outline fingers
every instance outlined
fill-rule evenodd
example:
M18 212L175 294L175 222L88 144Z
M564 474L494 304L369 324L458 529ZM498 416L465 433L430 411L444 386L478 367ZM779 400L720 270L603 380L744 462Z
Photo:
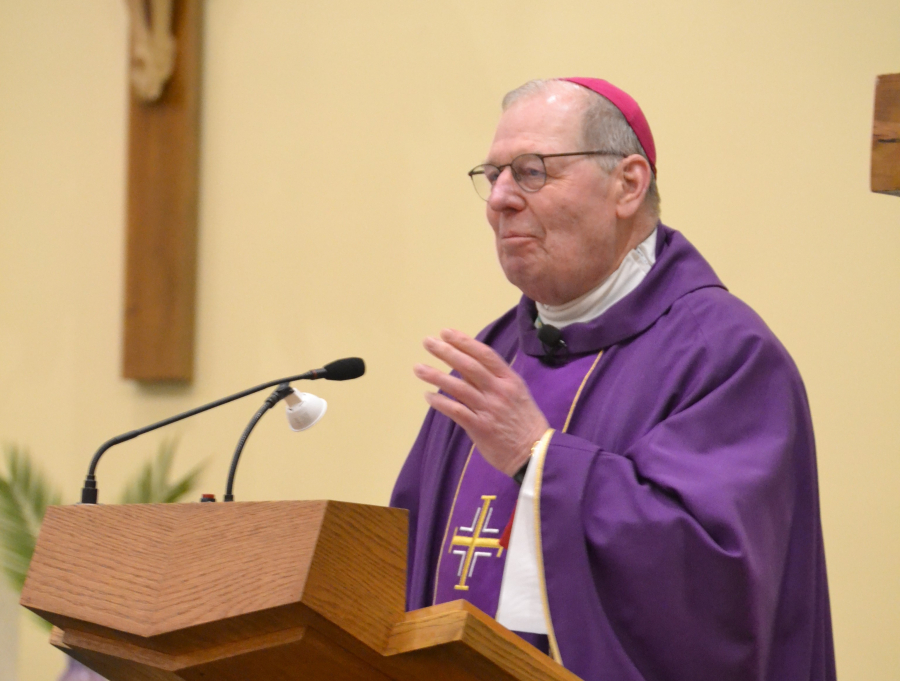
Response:
M422 343L430 353L458 372L463 379L481 391L489 390L497 379L508 379L515 375L501 356L488 346L457 331L446 329L441 332L441 339L429 337Z
M425 395L425 399L429 406L451 419L465 430L470 433L477 427L475 413L463 404L438 393L428 392Z
M461 353L475 360L479 365L485 367L493 376L504 377L512 373L506 361L489 346L461 332L451 329L443 329L440 335L442 340L455 348Z
M483 397L480 391L464 380L424 364L416 364L414 368L414 374L420 379L434 386L474 410L482 407Z
M429 352L456 371L453 375L424 364L414 366L414 372L417 377L439 389L438 393L426 393L425 399L431 407L456 423L464 429L487 462L502 472L512 475L528 457L532 443L549 427L545 417L533 399L527 385L500 355L486 345L457 331L444 329L438 338L425 338L424 345Z
M530 393L522 380L493 349L457 331L446 329L441 332L441 339L431 337L424 339L424 346L435 356L456 371L459 375L443 372L424 364L418 364L413 368L416 376L446 394L436 402L445 405L440 411L459 423L457 416L466 417L473 423L485 421L491 423L498 421L511 409L524 402L532 402ZM444 403L456 401L461 405L450 407ZM460 408L472 413L467 415ZM434 405L429 397L429 403Z
M490 348L458 331L446 329L441 332L441 338L428 337L422 343L428 351L456 371L459 376L446 373L424 364L419 364L414 367L415 376L431 384L456 400L466 409L472 412L478 412L488 407L493 395L503 391L504 379L518 382L518 377L500 356ZM438 410L451 417L450 410L454 416L465 417L458 407L447 407Z

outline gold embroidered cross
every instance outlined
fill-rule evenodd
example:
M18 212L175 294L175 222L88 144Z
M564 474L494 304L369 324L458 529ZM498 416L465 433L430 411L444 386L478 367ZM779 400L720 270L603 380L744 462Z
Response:
M499 529L489 527L489 521L493 510L490 506L491 502L496 499L496 495L482 495L483 504L476 512L472 526L456 528L450 544L450 552L460 556L460 566L458 572L461 581L453 588L457 590L469 590L466 579L472 575L478 556L492 557L491 550L496 550L498 559L502 554L503 548L499 542ZM482 534L496 534L497 538L485 538ZM469 536L459 535L460 530L473 533ZM466 547L462 550L454 550L454 546ZM480 548L489 550L476 550Z

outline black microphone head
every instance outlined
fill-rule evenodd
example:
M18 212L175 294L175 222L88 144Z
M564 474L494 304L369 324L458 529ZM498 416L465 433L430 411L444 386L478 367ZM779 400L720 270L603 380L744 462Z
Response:
M361 358L355 357L336 360L324 366L326 374L322 377L328 380L335 380L340 381L354 379L362 376L365 372L365 363Z
M552 349L557 348L562 342L563 344L561 330L554 326L545 324L538 330L537 335L542 344Z

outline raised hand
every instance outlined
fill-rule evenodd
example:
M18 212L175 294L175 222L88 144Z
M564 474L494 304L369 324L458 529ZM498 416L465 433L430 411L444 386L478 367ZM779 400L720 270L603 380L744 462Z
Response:
M451 419L465 430L486 460L497 469L512 477L527 460L533 444L542 436L550 425L534 401L525 383L495 351L486 345L456 330L443 329L439 338L427 337L422 344L435 357L457 371L461 377L456 377L424 364L417 364L414 368L415 375L447 394L427 392L425 397L430 406Z

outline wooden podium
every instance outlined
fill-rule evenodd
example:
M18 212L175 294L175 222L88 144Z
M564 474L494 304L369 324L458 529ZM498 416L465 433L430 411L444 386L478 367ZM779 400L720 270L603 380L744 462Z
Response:
M306 681L394 680L577 681L577 677L466 602L458 601L405 613L407 517L406 511L330 501L52 507L46 514L20 602L56 626L50 642L112 681Z

